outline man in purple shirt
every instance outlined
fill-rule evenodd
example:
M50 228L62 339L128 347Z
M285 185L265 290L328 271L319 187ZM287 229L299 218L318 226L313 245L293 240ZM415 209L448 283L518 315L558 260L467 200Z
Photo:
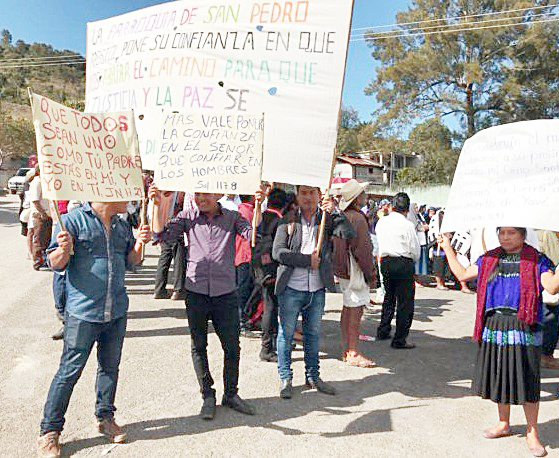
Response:
M239 397L238 392L239 361L240 357L239 328L239 320L234 262L235 250L235 235L240 235L243 239L251 240L252 232L251 224L238 213L224 208L217 202L222 194L211 194L195 193L195 200L198 210L183 211L164 226L163 215L156 213L153 223L154 239L158 241L172 241L186 234L189 248L185 282L188 323L190 331L193 363L203 398L201 417L207 421L215 417L216 393L213 387L214 381L210 373L207 354L207 323L210 318L224 350L224 393L222 404L242 413L251 415L255 413L253 407ZM162 197L162 193L152 184L148 194L157 203ZM263 200L263 190L258 190L255 196L258 203Z

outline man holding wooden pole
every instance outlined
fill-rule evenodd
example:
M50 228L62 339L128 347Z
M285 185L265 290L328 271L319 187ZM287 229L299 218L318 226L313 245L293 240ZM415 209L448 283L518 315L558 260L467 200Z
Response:
M124 442L126 435L114 420L114 405L122 347L126 330L128 298L124 284L125 267L140 263L143 244L152 239L149 226L140 227L138 240L134 239L130 226L117 215L126 211L127 202L93 202L63 216L54 234L48 252L50 266L57 271L66 270L67 280L67 294L64 330L64 348L59 368L51 384L44 410L38 442L38 456L55 457L60 455L59 437L65 422L64 416L74 387L82 373L94 344L97 343L98 363L96 386L97 393L95 414L98 422L98 431L116 443Z
M216 410L216 393L213 387L214 382L210 372L207 352L208 320L211 319L224 351L224 392L222 405L252 416L255 412L252 406L238 396L239 362L240 356L238 303L234 264L235 246L235 236L239 235L250 242L253 228L238 212L227 210L217 203L222 194L206 193L195 193L196 211L183 211L165 225L163 215L158 211L163 196L156 186L151 185L148 195L154 201L156 209L153 220L154 240L159 241L172 241L186 234L189 248L185 284L188 322L192 341L192 359L203 399L203 403L200 415L204 420L213 420ZM258 205L264 198L264 190L260 189L255 194L255 200Z
M281 382L280 397L284 399L292 398L292 379L291 360L292 342L299 314L302 314L303 322L305 374L307 386L330 395L336 394L335 388L321 380L319 373L319 342L320 324L325 304L325 289L334 287L331 247L331 237L335 234L345 238L351 238L355 234L343 215L333 214L334 204L328 195L322 200L321 211L319 211L320 192L318 188L304 185L297 187L297 201L300 209L286 216L278 228L273 246L273 258L279 263L275 290L279 305L279 325L277 345L279 374ZM324 220L324 236L321 243L316 243L321 239L318 227Z

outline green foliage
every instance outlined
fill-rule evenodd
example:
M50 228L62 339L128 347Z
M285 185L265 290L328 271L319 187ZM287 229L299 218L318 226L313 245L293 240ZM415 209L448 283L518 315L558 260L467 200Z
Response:
M381 63L375 79L365 90L366 95L375 95L381 107L377 110L375 127L382 131L405 127L413 120L458 115L466 137L472 136L476 131L499 122L557 116L559 97L556 90L559 80L559 63L557 47L559 36L559 26L557 22L528 25L523 24L552 17L552 9L538 9L485 16L481 14L546 5L552 2L546 0L413 0L411 8L397 15L400 37L376 39L369 33L368 38L373 57ZM437 30L437 25L443 27L459 23L458 29L472 28L458 32L422 35L417 32L430 33ZM521 24L509 27L479 28L478 21L501 19L500 24ZM434 18L448 18L444 21L418 24L412 22L429 20Z
M12 45L12 37L9 31L5 29L0 32L1 37L0 46L0 98L5 101L23 105L29 105L27 88L31 87L33 91L62 103L65 99L84 100L85 88L85 64L59 65L43 65L47 63L57 62L66 56L75 56L76 52L54 50L50 45L39 43L28 44L20 40ZM58 59L35 60L46 57ZM29 65L22 66L23 62Z
M411 133L408 140L402 150L409 154L415 153L421 155L422 159L422 163L419 167L411 168L405 168L399 171L396 178L397 183L403 185L421 185L450 184L452 180L457 163L458 157L458 152L452 148L452 134L449 129L445 126L437 119L431 119L415 127Z
M31 121L21 118L16 118L0 110L0 149L4 157L9 157L22 158L32 152L36 151L35 140L35 133L33 125Z
M56 51L49 45L38 43L28 44L20 40L12 45L12 36L6 28L0 32L0 150L3 156L25 157L28 153L36 151L34 128L29 116L24 114L29 113L29 101L27 88L31 87L33 91L74 108L83 111L84 107L85 81L85 68L84 64L60 65L43 65L57 61L64 56L75 55L72 51ZM55 59L36 60L36 58L54 57ZM23 62L31 65L22 66Z
M374 131L371 123L361 122L357 111L353 107L343 108L338 132L337 143L337 151L342 154L347 153L365 151L371 151L374 147Z

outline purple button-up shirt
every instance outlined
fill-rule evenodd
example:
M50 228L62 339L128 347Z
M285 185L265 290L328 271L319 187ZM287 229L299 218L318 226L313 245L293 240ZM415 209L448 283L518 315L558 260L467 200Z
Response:
M183 211L167 223L163 231L154 235L154 241L167 241L179 239L185 233L188 240L188 254L185 286L188 291L213 297L231 293L236 289L236 282L234 262L235 250L235 234L239 235L246 240L250 240L252 235L252 225L237 212L224 209L220 207L220 212L211 219L206 214L195 211Z

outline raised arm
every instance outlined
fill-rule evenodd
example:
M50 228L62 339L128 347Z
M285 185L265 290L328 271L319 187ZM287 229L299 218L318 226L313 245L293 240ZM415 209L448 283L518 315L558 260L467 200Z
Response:
M460 281L468 281L477 278L478 274L478 267L475 265L471 265L467 268L463 267L458 260L455 252L451 245L448 237L444 234L438 234L437 241L445 252L449 266L452 272L456 277Z

